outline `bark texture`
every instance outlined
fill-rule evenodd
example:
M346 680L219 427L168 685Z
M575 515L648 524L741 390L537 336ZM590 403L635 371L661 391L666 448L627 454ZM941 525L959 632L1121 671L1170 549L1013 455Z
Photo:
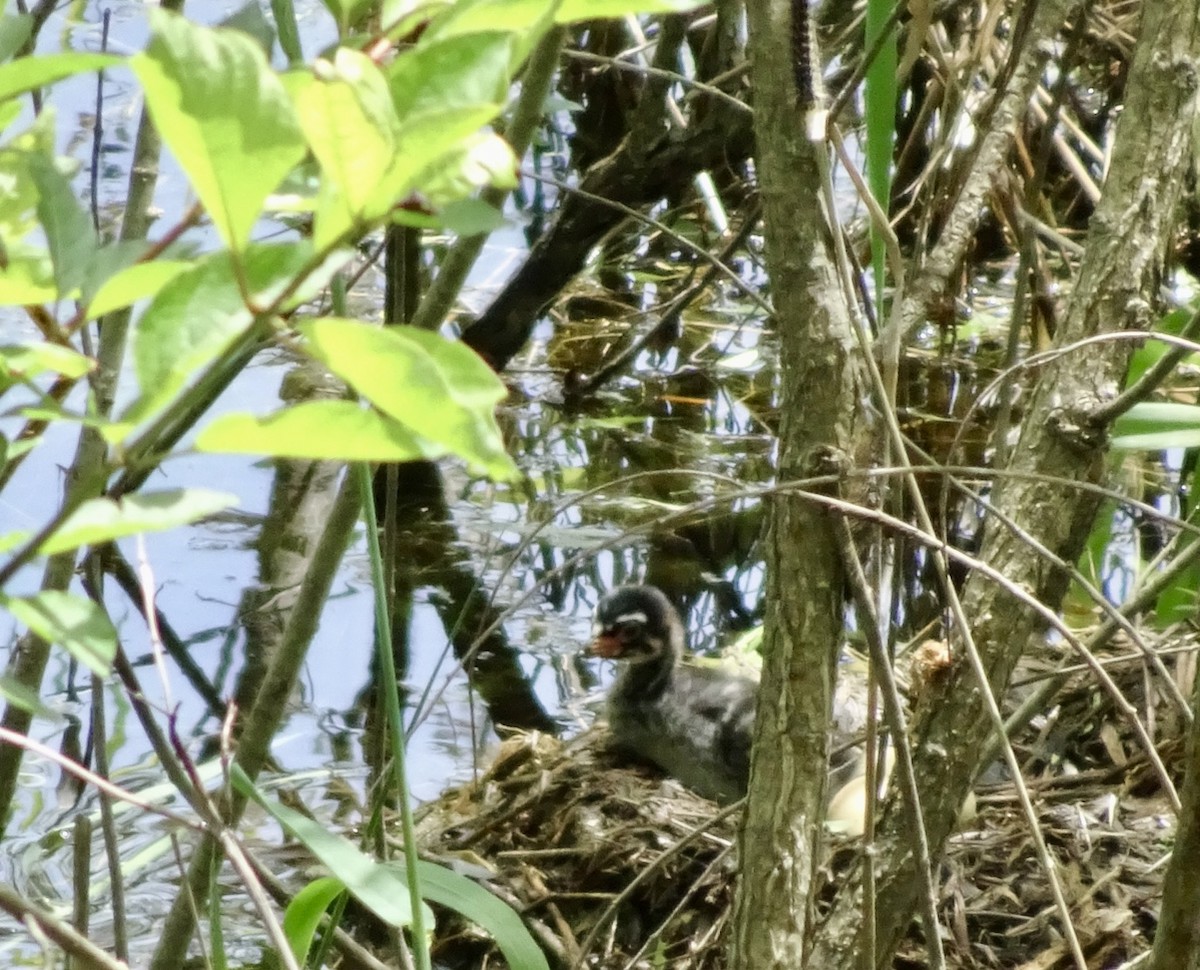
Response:
M1064 348L1085 337L1148 326L1179 199L1191 161L1200 56L1200 5L1194 0L1147 0L1105 192L1090 225L1086 251L1057 345ZM1097 500L1074 486L1105 477L1106 429L1092 418L1097 409L1115 396L1125 373L1131 341L1072 348L1042 372L1030 401L1010 466L1031 478L1005 478L992 499L1001 513L1062 559L1073 563L1079 556L1097 510ZM917 727L916 773L925 783L923 798L930 845L942 846L975 773L990 729L980 692L964 659L957 661L941 690L926 703ZM994 692L1003 692L1027 643L1042 631L1033 613L1001 588L975 576L966 587L963 601ZM919 883L900 812L885 817L877 866L878 967L887 967L915 912ZM997 520L989 525L980 557L1044 603L1056 608L1066 591L1068 577ZM861 883L844 886L810 957L810 967L861 968ZM1059 485L1031 481L1033 475L1057 477Z
M1200 970L1200 881L1196 872L1196 861L1200 856L1200 716L1196 716L1192 723L1188 746L1185 783L1181 794L1182 808L1171 859L1164 881L1160 922L1155 938L1151 964L1148 970ZM1200 714L1200 677L1193 703L1193 712Z
M783 494L770 504L764 657L748 802L740 838L741 876L736 899L730 965L745 970L794 970L803 963L811 915L807 905L821 823L827 759L827 738L837 653L842 631L842 573L833 522L820 508ZM820 205L821 179L816 147L805 138L792 78L791 20L788 0L752 0L748 5L756 107L757 164L764 211L767 254L781 348L782 380L779 481L791 481L839 468L851 452L857 399L855 342L850 318L828 249L829 231Z

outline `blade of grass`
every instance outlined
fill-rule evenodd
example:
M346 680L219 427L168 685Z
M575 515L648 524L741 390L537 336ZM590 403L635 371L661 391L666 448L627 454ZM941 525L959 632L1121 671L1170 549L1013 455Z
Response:
M378 665L392 748L392 761L396 794L400 807L406 876L412 905L412 919L410 936L415 954L417 970L430 970L430 958L421 893L416 842L406 770L406 747L394 658L391 647L392 641L389 612L386 606L383 562L379 541L372 485L372 472L369 464L357 463L353 470L358 479L370 561L376 616L376 644Z

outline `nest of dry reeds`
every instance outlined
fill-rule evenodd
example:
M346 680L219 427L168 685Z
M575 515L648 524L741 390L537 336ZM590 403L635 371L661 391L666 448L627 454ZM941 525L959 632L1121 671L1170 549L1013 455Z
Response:
M423 844L433 857L485 866L488 887L520 911L557 968L726 967L739 809L723 809L650 771L622 764L606 748L599 728L568 742L538 733L509 738L484 776L427 806L419 824ZM1160 887L1174 825L1172 810L1120 712L1088 673L1069 678L1051 702L1053 731L1037 718L1017 741L1043 837L1051 853L1088 966L1113 968L1148 949L1155 926ZM948 965L961 968L1070 967L1072 961L1032 832L1009 781L980 787L980 813L952 839L937 869L938 905ZM449 913L440 923L437 958L444 966L505 966L487 938L467 925L454 926ZM1133 661L1109 668L1118 690L1144 712L1148 702L1143 664ZM863 862L859 844L842 841L826 861L824 896L835 891L848 869ZM1182 749L1179 720L1159 716L1158 751L1174 775ZM906 968L928 965L917 922L894 965Z
M605 748L602 732L594 729L566 743L538 732L508 738L486 775L428 806L420 822L423 842L432 853L486 860L494 875L488 887L515 906L538 936L553 963L561 967L638 966L641 960L700 968L723 965L723 931L730 910L734 881L733 845L739 812L720 808L669 780L621 763ZM466 929L439 940L438 960L450 966L482 966L491 943Z

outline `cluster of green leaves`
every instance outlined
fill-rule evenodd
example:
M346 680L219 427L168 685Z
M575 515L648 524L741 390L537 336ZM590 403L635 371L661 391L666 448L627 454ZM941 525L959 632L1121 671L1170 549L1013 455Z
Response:
M298 893L285 914L284 927L297 957L302 960L310 952L323 914L340 895L348 891L382 921L393 926L409 926L412 901L403 869L395 864L371 859L345 838L328 831L322 824L262 794L236 766L233 779L236 788L272 815L290 835L305 845L335 876L318 878ZM422 860L418 862L422 898L461 913L492 934L510 966L533 969L547 967L545 957L514 911L472 879L449 868ZM433 926L432 913L427 913L426 926Z
M137 456L168 457L163 433L230 380L252 350L274 340L325 363L353 392L346 400L301 403L264 417L235 411L201 429L193 447L202 451L389 461L457 455L475 472L505 478L514 472L492 413L504 387L475 354L435 333L376 329L351 320L321 319L293 327L290 316L349 261L362 235L398 219L451 226L462 216L480 222L469 197L481 185L513 179L516 162L504 141L484 127L502 111L519 61L549 20L549 5L536 3L503 25L486 16L489 3L444 8L407 53L381 66L359 51L342 47L310 68L277 73L254 39L236 30L202 28L176 15L153 10L150 46L129 61L164 140L188 178L224 248L188 260L164 254L146 242L103 241L75 193L70 162L55 157L54 111L46 110L0 144L0 228L5 264L0 280L0 305L37 308L45 339L0 347L0 395L8 397L6 413L29 420L81 422L100 431L109 449L105 478ZM235 502L233 497L188 489L165 494L88 501L45 534L2 533L0 544L22 560L197 519ZM132 330L132 369L138 385L130 403L116 416L98 412L90 395L82 408L68 409L43 394L46 376L72 382L93 374L97 364L78 348L80 329L134 305L143 306ZM112 657L116 636L100 610L84 598L44 593L2 601L25 624L103 673ZM76 73L120 65L117 57L69 52L0 64L0 123L7 131L23 116L19 96ZM265 212L311 213L312 234L266 244L251 239ZM0 461L19 462L40 438L29 434L11 443L0 436ZM8 17L0 34L19 38L24 18Z
M176 15L153 11L151 45L131 61L157 126L190 181L225 249L191 260L149 259L146 244L101 243L53 152L52 114L47 112L2 148L0 167L19 189L0 202L0 218L9 264L0 293L3 304L78 303L63 333L122 307L148 300L134 330L133 356L139 394L120 416L89 415L115 448L164 417L203 372L248 338L287 340L293 348L328 362L365 403L326 402L263 421L236 414L209 427L195 446L201 450L394 460L456 454L481 473L507 477L512 471L491 412L503 392L499 382L476 357L437 335L397 336L347 321L325 320L291 331L286 319L350 259L356 239L404 213L407 202L423 211L425 222L453 221L456 206L481 185L512 178L516 163L502 138L481 128L502 110L517 57L536 31L477 30L451 7L407 54L382 67L360 52L342 47L312 69L276 74L253 39L235 30L201 28ZM265 208L311 211L312 237L267 244L250 241ZM62 345L44 343L4 349L4 363L11 380L32 353L40 369L78 371L87 365ZM114 58L62 54L42 59L65 71L93 68ZM0 94L14 95L45 82L49 70L23 72L24 83L0 77ZM399 394L390 389L417 373L421 383ZM362 354L339 353L340 334ZM391 382L383 373L400 366ZM16 73L26 62L4 66Z

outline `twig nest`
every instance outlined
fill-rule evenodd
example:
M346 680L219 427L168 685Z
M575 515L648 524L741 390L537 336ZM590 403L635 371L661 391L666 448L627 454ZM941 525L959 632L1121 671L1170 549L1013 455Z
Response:
M723 930L731 908L734 874L733 848L739 811L724 810L659 774L623 764L608 750L603 732L594 729L567 743L536 733L505 740L495 763L475 782L449 792L422 811L419 824L424 850L437 859L449 856L488 860L495 873L489 887L517 907L559 966L613 966L638 965L640 951L661 954L667 964L703 968L724 966ZM439 932L438 960L448 966L477 966L490 944L465 925L456 933Z

